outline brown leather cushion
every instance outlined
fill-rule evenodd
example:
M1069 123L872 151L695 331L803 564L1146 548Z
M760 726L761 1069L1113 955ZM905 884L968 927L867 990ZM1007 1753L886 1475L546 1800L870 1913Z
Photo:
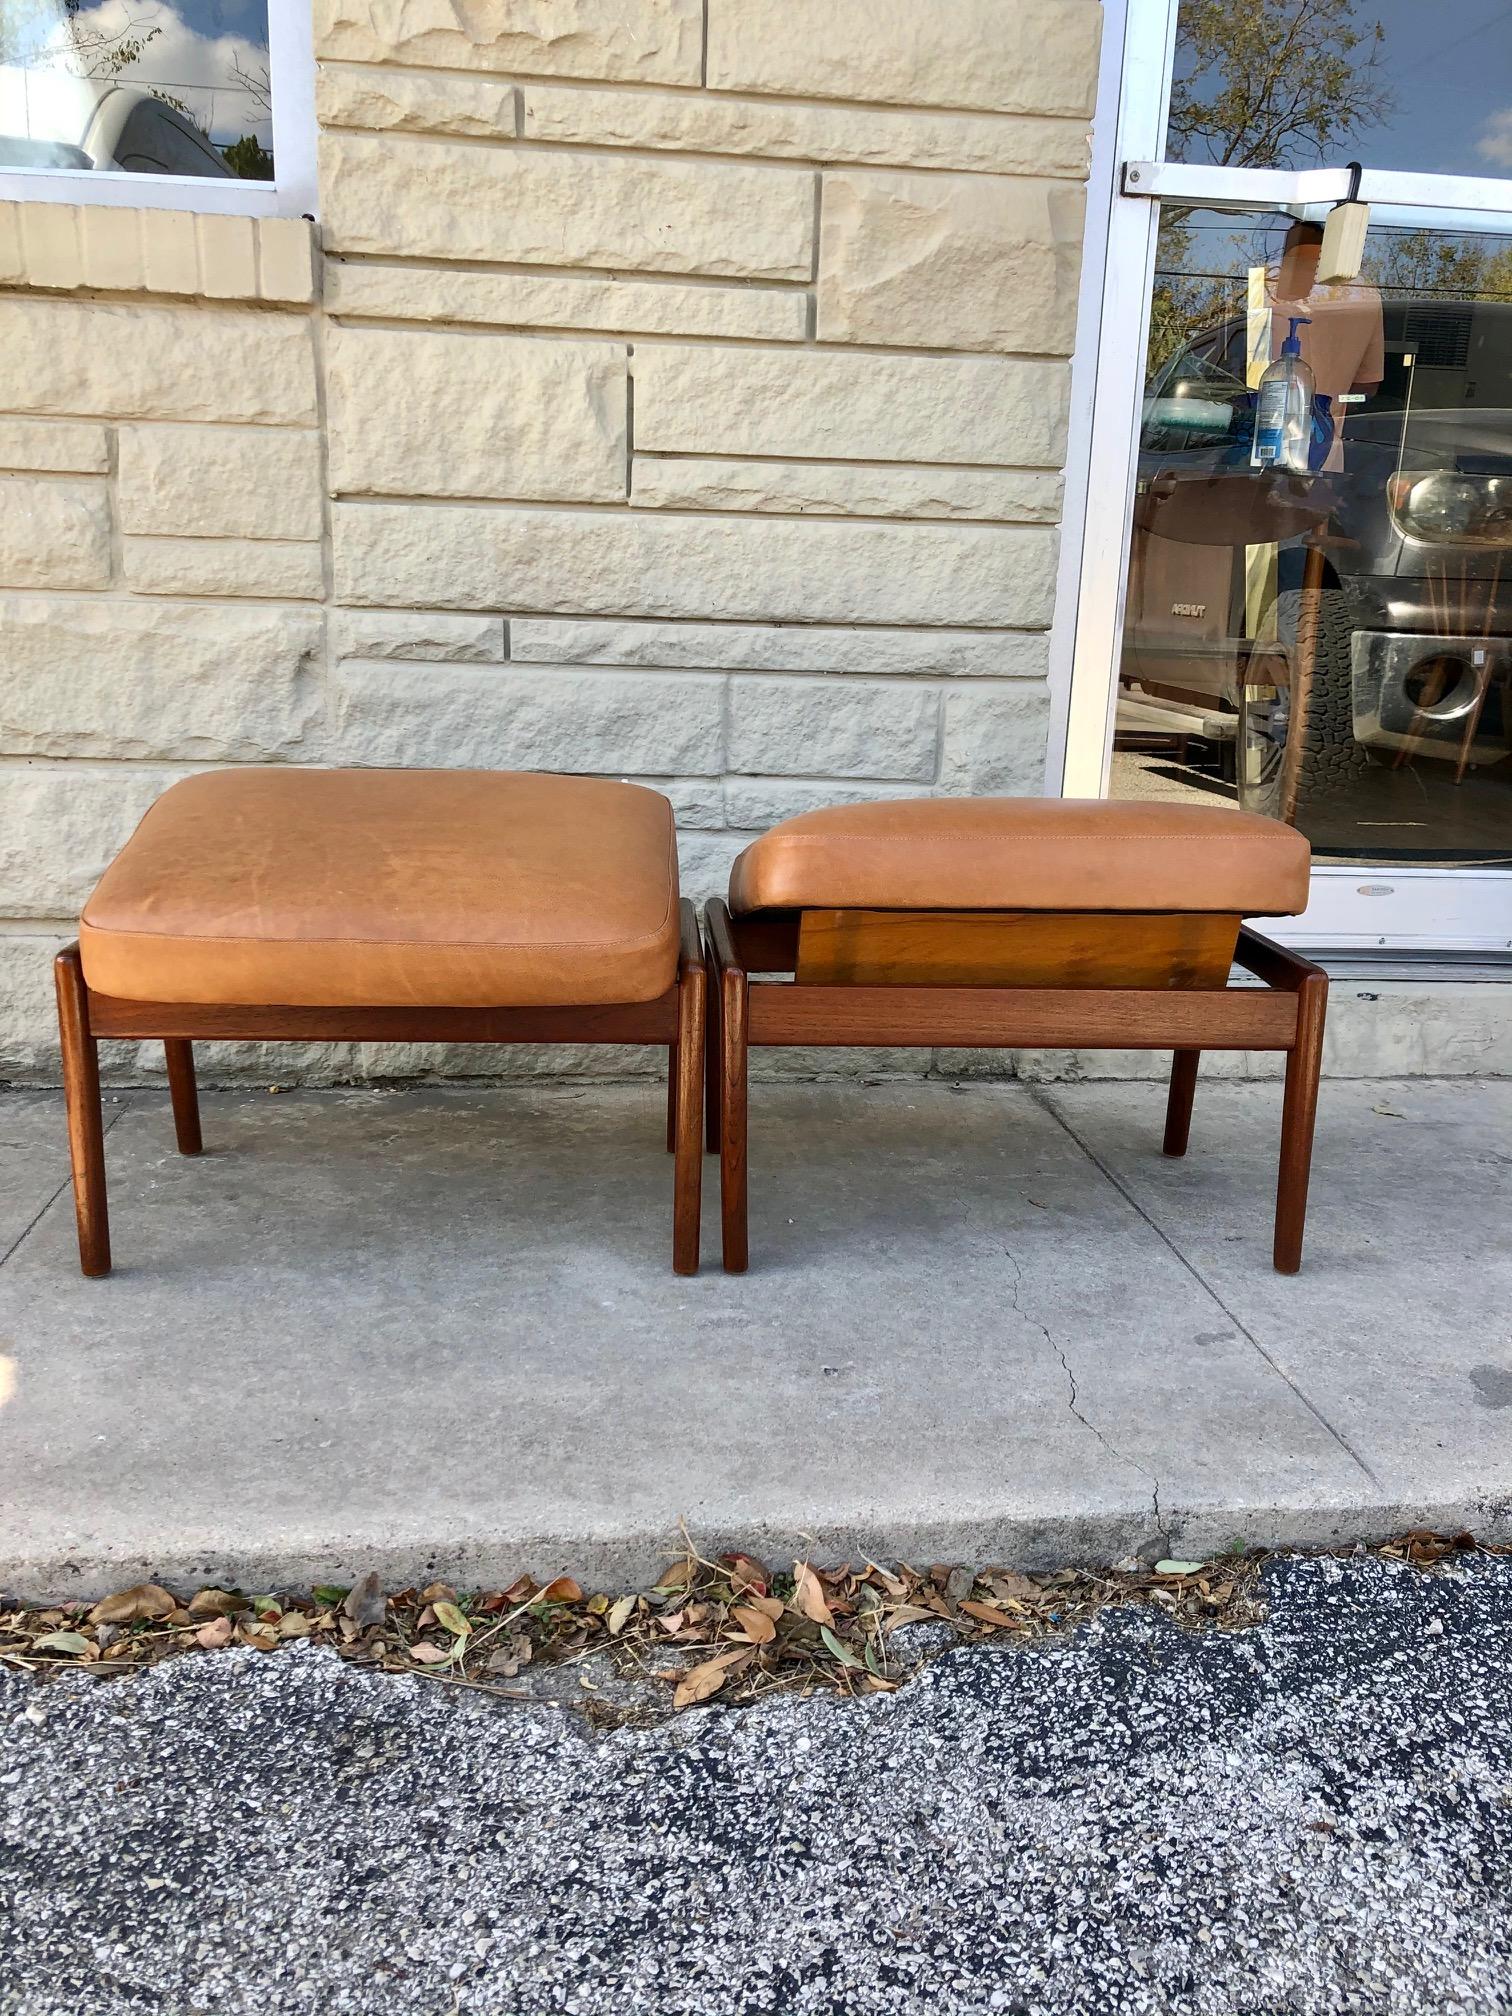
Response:
M95 992L137 1000L314 1006L522 1006L646 1001L663 993L675 979L679 940L677 859L671 807L660 793L617 782L524 773L287 769L210 772L176 784L152 806L85 906L80 935L84 977Z
M941 799L888 801L824 808L785 821L748 847L733 864L729 898L734 911L804 908L943 909L1028 911L1296 913L1307 904L1310 851L1306 838L1278 822L1223 806L1023 798Z

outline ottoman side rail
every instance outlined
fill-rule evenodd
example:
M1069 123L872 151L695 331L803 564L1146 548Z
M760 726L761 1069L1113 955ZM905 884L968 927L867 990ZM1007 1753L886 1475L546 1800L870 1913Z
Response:
M90 994L90 1024L95 1037L212 1040L311 1040L387 1042L676 1044L678 1033L678 987L648 1002L577 1007L464 1008L241 1005L144 1002Z

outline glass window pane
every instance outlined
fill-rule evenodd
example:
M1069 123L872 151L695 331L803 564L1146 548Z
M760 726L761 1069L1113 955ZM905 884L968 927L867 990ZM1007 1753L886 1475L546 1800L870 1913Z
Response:
M1512 11L1503 0L1461 0L1447 7L1420 0L1181 0L1166 158L1237 167L1337 167L1356 157L1374 169L1512 177Z
M0 0L0 168L72 169L272 180L273 170L267 0L102 0L92 6L65 0Z
M1376 224L1358 282L1317 283L1319 226L1283 218L1169 211L1163 217L1139 451L1114 747L1112 795L1233 801L1299 825L1322 861L1512 864L1512 240Z

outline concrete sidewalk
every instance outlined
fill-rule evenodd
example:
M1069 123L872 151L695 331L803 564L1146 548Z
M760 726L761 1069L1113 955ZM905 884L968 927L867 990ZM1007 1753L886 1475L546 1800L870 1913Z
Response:
M13 1394L0 1411L0 1588L29 1595L83 1595L140 1577L261 1587L379 1571L392 1587L433 1576L497 1585L527 1566L613 1580L641 1576L670 1549L681 1517L708 1547L1030 1563L1211 1552L1237 1542L1323 1542L1425 1523L1512 1534L1512 1257L1506 1229L1512 1154L1512 1082L1329 1083L1324 1089L1306 1270L1285 1280L1268 1267L1279 1086L1203 1083L1187 1161L1160 1158L1163 1094L1157 1085L761 1085L753 1102L753 1273L720 1274L711 1164L702 1277L673 1277L660 1092L649 1087L208 1094L203 1160L177 1158L162 1094L107 1095L116 1275L98 1283L77 1274L59 1097L17 1092L0 1100L0 1330Z

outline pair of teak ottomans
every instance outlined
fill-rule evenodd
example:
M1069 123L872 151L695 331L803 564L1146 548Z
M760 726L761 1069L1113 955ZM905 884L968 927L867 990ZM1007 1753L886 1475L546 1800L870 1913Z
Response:
M719 1151L723 1261L730 1272L747 1267L747 1056L752 1045L1099 1048L1173 1050L1164 1150L1185 1152L1200 1052L1233 1048L1287 1053L1273 1262L1294 1273L1300 1261L1327 985L1322 971L1248 928L1243 918L1299 912L1307 902L1309 846L1292 828L1226 807L1027 799L903 800L825 808L779 824L737 858L727 902L708 904L704 930L679 888L672 808L659 792L628 784L547 774L284 769L204 773L173 786L150 810L85 905L78 941L56 961L66 1098L82 1269L95 1276L111 1268L97 1048L102 1037L163 1041L179 1149L200 1151L194 1040L654 1044L669 1051L668 1145L674 1156L673 1267L697 1271L704 1144ZM1260 984L1229 983L1235 962Z

